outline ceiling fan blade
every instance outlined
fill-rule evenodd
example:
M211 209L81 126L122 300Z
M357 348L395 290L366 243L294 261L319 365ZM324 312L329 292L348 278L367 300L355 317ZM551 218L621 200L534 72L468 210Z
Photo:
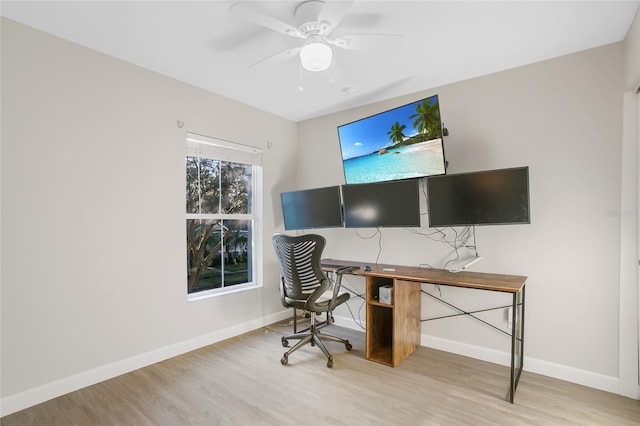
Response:
M351 50L384 50L396 47L402 40L404 36L400 34L363 34L357 35L353 34L338 37L334 39L326 39L327 42L341 48Z
M252 68L256 66L268 64L272 64L281 63L299 54L301 47L296 47L294 48L289 48L262 59L248 66Z
M353 4L353 0L343 1L333 1L325 0L323 7L320 12L318 18L318 22L326 21L330 23L332 28L336 28L345 16Z
M301 38L305 36L296 28L291 25L251 8L247 7L240 3L235 3L230 6L229 11L232 14L248 21L283 34Z

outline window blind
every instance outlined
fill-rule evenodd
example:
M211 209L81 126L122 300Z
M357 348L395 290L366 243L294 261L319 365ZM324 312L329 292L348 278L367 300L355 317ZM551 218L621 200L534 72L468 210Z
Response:
M195 156L215 159L243 164L262 165L262 149L213 138L192 133L187 133L187 139L186 156Z

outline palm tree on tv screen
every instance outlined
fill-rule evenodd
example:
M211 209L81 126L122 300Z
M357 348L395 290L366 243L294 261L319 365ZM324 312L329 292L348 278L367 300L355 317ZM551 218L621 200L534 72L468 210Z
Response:
M440 122L439 107L437 103L431 103L428 98L426 99L416 106L416 112L409 117L409 118L414 120L413 127L418 130L418 132L427 136L426 140L427 140L440 136Z
M395 145L402 143L406 137L403 133L407 126L396 121L391 128L387 133L390 139L393 143Z

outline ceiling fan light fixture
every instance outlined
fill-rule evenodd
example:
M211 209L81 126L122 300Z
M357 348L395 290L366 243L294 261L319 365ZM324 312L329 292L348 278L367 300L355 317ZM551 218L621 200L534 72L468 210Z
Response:
M324 71L330 66L332 59L332 50L328 45L321 41L315 40L311 40L302 47L299 54L302 66L308 71L317 72Z

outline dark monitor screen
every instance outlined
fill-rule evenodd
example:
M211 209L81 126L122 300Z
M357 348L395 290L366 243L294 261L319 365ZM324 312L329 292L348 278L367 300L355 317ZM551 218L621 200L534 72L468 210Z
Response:
M343 223L340 192L340 186L327 187L287 192L281 193L281 200L285 229L291 230L315 228L342 227Z
M529 192L528 167L515 168L429 177L427 181L427 189L429 209L429 227L476 225L530 223Z
M342 185L345 221L345 226L354 228L363 227L420 227L419 186L418 179L406 180L364 184Z

